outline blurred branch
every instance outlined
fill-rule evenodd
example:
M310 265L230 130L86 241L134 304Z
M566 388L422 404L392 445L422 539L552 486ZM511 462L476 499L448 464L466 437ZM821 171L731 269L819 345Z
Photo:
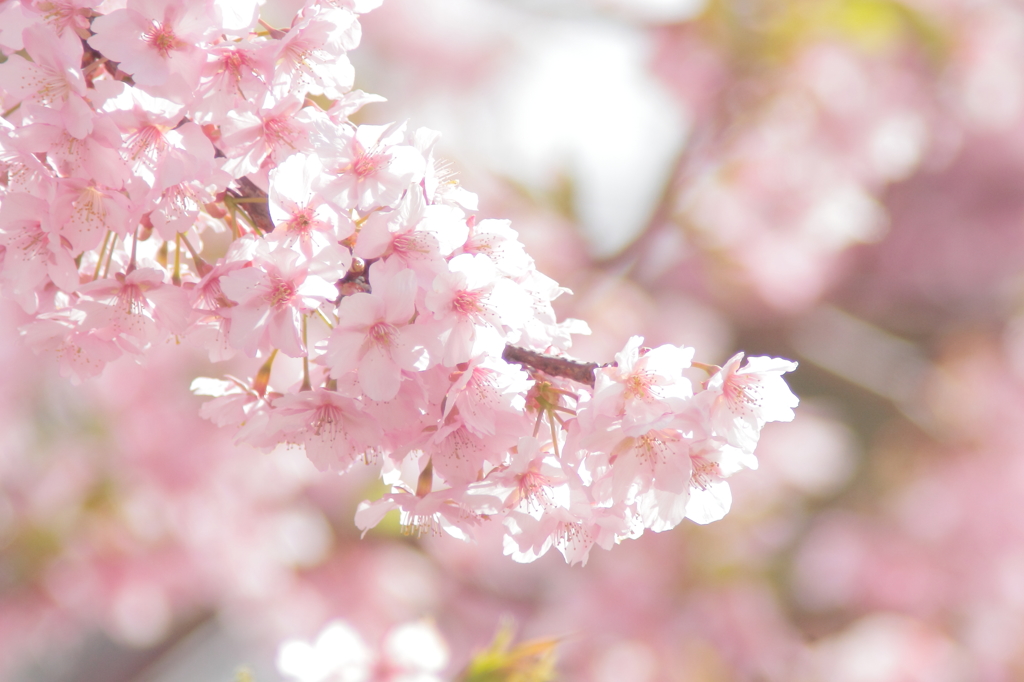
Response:
M805 317L791 336L793 347L807 360L851 383L889 400L907 418L927 433L934 434L937 426L933 415L922 403L923 388L933 368L916 345L832 306L821 306Z

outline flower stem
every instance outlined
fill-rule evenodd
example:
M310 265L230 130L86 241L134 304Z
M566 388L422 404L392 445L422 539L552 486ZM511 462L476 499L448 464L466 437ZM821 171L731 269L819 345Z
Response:
M99 277L105 254L112 232L108 229L101 245L96 266L93 277L94 281L100 278Z
M181 234L176 234L175 241L175 245L174 266L172 276L172 283L176 286L180 286L181 282L180 270Z
M278 351L276 347L271 353L266 361L259 369L253 382L253 389L261 398L265 396L271 373L272 365Z
M103 269L102 277L105 278L108 276L112 260L113 252L115 248L116 244L116 237L111 241L105 265Z
M132 273L136 268L136 260L138 236L138 227L137 225L133 237L133 242L130 261L126 269L126 274Z
M186 233L178 233L178 235L190 253L196 266L197 272L201 277L206 275L206 273L212 268L199 255L196 250L187 238Z
M302 340L306 353L302 358L303 364L303 382L300 391L306 391L311 390L311 386L309 370L308 345L307 340L307 324L308 316L304 314L302 317L302 327L301 331L302 335Z

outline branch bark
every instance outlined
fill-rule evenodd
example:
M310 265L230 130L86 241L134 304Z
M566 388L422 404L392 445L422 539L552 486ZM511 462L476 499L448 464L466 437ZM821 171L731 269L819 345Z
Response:
M595 387L596 370L604 365L594 362L583 362L563 357L550 355L507 344L502 355L503 359L510 363L514 363L541 371L551 376L567 378L582 384Z
M250 180L244 176L236 180L239 189L231 189L227 191L237 198L246 199L253 199L257 201L238 202L238 207L247 214L260 231L265 234L272 232L275 226L270 214L267 194Z

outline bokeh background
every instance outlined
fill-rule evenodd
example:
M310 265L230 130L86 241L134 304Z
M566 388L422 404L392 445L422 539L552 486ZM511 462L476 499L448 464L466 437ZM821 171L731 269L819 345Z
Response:
M1024 85L1024 4L1007 0L387 0L363 19L363 44L353 55L359 88L389 98L360 112L360 122L404 121L442 131L440 150L463 186L480 195L480 216L510 218L542 270L576 293L558 300L561 315L587 319L595 333L574 346L578 357L607 362L630 336L696 347L699 361L720 364L737 349L801 361L789 380L802 401L794 423L768 425L758 450L762 468L733 477L734 510L721 522L642 536L569 569L555 553L527 566L503 557L497 535L470 546L445 538L409 539L387 524L360 539L351 519L357 501L381 492L366 478L321 476L294 448L266 454L232 445L230 435L199 419L189 380L211 371L203 360L166 347L143 366L120 360L95 381L73 387L19 342L20 311L0 304L0 678L18 682L231 680L244 664L259 682L283 679L273 664L277 645L288 637L312 638L333 618L345 619L373 646L395 625L427 617L447 641L451 679L510 617L519 639L558 638L558 680L574 681L994 682L1024 678Z

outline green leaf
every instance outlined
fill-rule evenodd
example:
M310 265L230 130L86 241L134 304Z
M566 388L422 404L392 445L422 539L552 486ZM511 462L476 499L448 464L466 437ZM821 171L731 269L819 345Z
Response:
M555 658L555 650L560 640L556 638L530 641L512 646L514 626L511 620L504 620L500 626L490 647L476 655L457 679L460 682L553 682L555 678L554 668Z

